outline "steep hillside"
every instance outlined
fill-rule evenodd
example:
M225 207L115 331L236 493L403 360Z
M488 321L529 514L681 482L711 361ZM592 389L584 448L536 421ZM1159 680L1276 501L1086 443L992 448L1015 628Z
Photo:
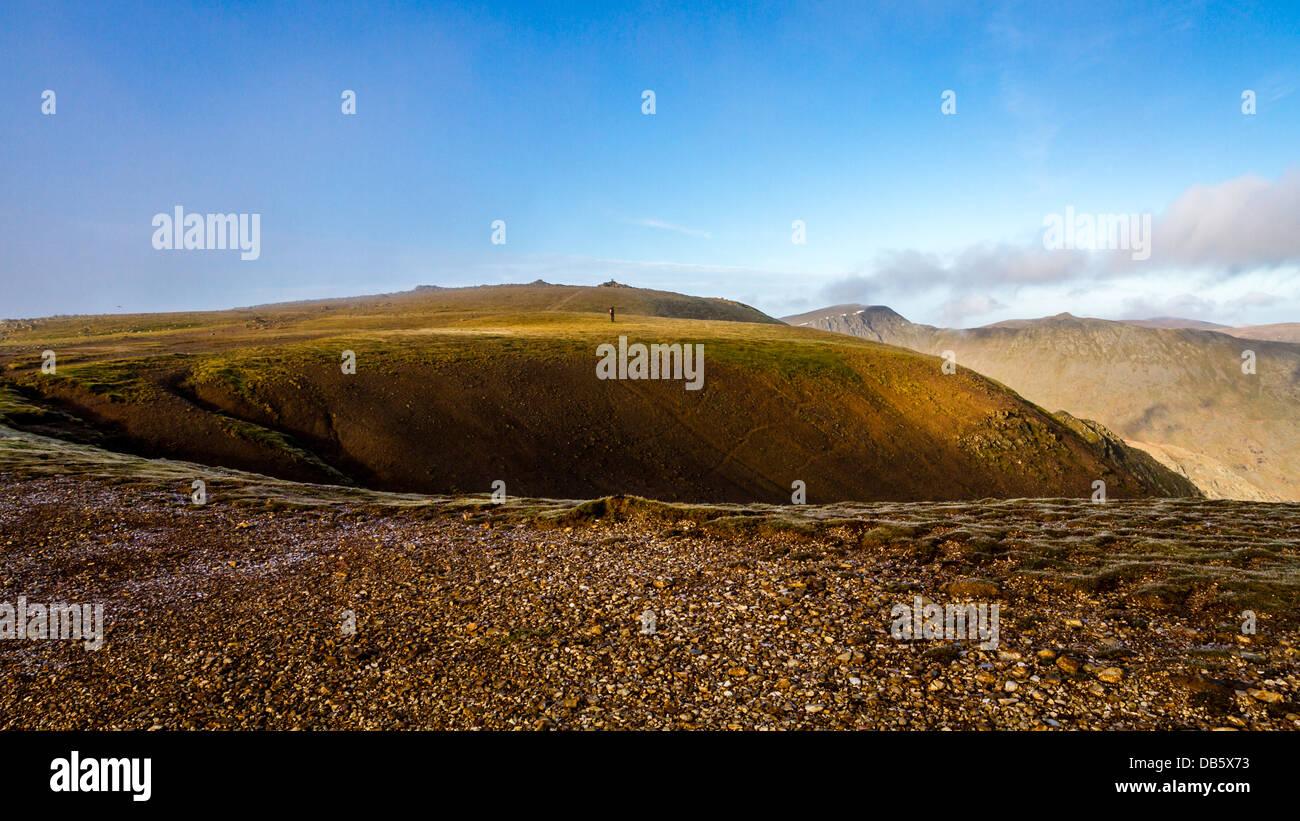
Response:
M480 493L501 479L511 495L571 498L627 493L669 500L789 502L794 481L805 482L808 501L1087 496L1095 479L1105 480L1112 498L1195 493L1173 473L1135 472L1124 460L1016 394L968 370L945 376L939 360L902 349L763 321L720 321L619 313L612 324L605 312L610 302L668 312L713 310L763 318L744 306L634 289L529 287L431 290L387 297L295 305L178 316L77 318L35 322L0 343L7 423L143 454L251 470L285 478L426 493ZM704 346L702 389L687 390L684 380L598 380L597 349L621 336L632 342ZM56 351L57 373L41 373L41 351ZM356 356L355 374L340 368L345 350Z
M1100 422L1175 471L1189 477L1212 498L1300 501L1300 345L1240 338L1224 333L1182 328L1153 328L1063 314L1036 320L1016 320L974 329L953 330L913 324L882 307L839 306L786 319L933 354L952 350L959 364L1002 382L1039 405ZM1243 352L1254 351L1255 374L1243 374Z

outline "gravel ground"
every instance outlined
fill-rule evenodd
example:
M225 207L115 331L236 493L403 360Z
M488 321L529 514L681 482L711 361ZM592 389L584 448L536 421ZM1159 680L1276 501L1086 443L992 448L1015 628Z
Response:
M108 626L102 650L65 640L0 640L0 727L8 729L343 728L508 729L1042 729L1300 729L1300 658L1294 606L1297 506L1143 501L1097 506L1082 501L854 506L849 517L807 533L769 529L727 536L691 521L639 516L553 521L342 504L303 508L224 504L189 506L184 485L0 472L0 602L102 602ZM984 651L969 641L898 641L889 636L890 608L918 596L940 603L987 600L1000 606L1000 647ZM1105 556L1144 545L1149 559L1191 532L1220 547L1197 558L1213 570L1175 595L1155 561L1097 564ZM1259 610L1257 634L1243 636L1235 610L1251 591L1282 611ZM654 633L642 632L644 611L654 612ZM1239 591L1223 580L1256 580Z

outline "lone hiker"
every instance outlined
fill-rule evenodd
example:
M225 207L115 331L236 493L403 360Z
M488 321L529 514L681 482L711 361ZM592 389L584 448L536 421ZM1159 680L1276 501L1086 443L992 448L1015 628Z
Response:
M615 309L612 305L609 309L609 313L612 324L615 320Z

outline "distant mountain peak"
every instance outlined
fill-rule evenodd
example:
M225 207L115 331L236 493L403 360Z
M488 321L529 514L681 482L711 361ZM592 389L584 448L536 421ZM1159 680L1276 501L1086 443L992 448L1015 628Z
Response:
M782 321L794 325L811 325L820 321L846 320L855 317L861 317L865 319L874 319L878 318L904 322L909 321L886 305L864 305L860 303L848 303L833 305L799 314L783 317Z

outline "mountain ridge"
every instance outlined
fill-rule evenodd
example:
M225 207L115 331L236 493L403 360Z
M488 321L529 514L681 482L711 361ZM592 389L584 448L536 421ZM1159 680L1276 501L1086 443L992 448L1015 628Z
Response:
M1300 402L1300 345L1239 337L1222 331L1191 328L1150 328L1130 323L1062 314L1035 319L1006 321L976 328L948 329L910 323L891 310L842 311L837 307L797 315L807 326L862 337L931 354L953 351L960 367L969 367L1012 388L1032 402L1101 423L1172 470L1189 477L1210 497L1267 501L1300 500ZM1243 373L1243 356L1255 357L1256 374Z

